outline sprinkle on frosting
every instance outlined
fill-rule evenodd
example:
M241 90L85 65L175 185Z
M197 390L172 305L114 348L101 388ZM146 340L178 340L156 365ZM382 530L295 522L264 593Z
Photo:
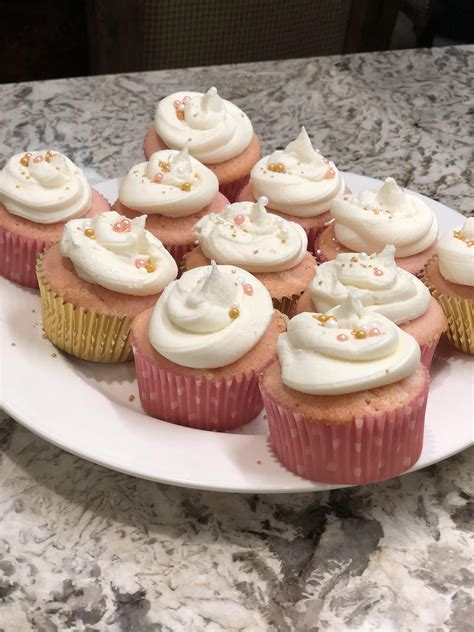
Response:
M210 266L196 268L184 273L181 278L168 286L154 308L149 328L150 342L161 355L180 365L193 368L216 368L230 364L246 354L262 337L270 322L273 312L272 301L266 288L254 277L246 271L232 266L219 266L212 262ZM252 293L244 292L245 285L251 285Z
M252 272L276 272L290 269L300 263L306 254L307 238L305 231L301 226L266 211L267 198L262 195L256 203L243 202L227 205L220 214L208 214L199 220L193 230L205 255L221 264L231 264L238 265Z
M80 278L119 293L137 296L145 296L161 292L177 275L178 271L175 261L157 238L145 229L146 214L130 220L113 211L109 211L91 218L72 220L65 225L60 245L62 255L71 259L77 274ZM116 230L118 223L127 226L126 230Z
M303 313L289 320L287 333L280 334L278 341L278 353L282 370L282 381L290 388L305 393L321 395L335 395L361 391L397 382L414 373L420 361L420 348L415 339L401 330L392 322L383 316L365 309L355 293L351 291L343 303L324 315ZM320 316L334 317L320 321Z
M85 215L90 209L92 201L92 191L82 171L62 153L50 150L21 153L11 157L0 173L0 201L10 213L34 222L48 224L65 221Z

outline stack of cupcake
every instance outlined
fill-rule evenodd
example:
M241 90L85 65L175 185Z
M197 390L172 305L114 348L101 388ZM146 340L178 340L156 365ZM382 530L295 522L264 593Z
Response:
M429 206L420 198L402 190L391 177L378 189L352 195L336 165L314 148L305 128L286 146L261 159L259 141L246 114L211 88L206 93L178 92L163 99L157 106L154 127L145 135L145 161L134 165L123 180L113 208L88 184L80 168L54 149L13 155L0 174L0 274L13 282L40 290L45 334L57 347L81 359L99 362L123 362L134 358L143 410L158 419L203 430L228 431L251 421L266 406L272 450L283 465L298 475L321 482L354 484L377 481L400 474L415 463L421 451L431 360L441 335L446 331L455 348L474 354L474 218L437 241L439 224Z

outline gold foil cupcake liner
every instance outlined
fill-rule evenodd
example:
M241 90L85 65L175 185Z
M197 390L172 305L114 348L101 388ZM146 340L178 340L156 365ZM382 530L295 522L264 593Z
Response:
M43 328L46 336L55 346L76 357L87 360L105 363L125 362L131 360L133 356L129 338L130 325L133 319L129 317L121 317L93 312L66 302L52 290L43 275L43 255L39 255L37 263L37 274L42 306L43 318Z
M468 299L464 299L457 297L451 297L442 293L432 285L426 271L431 260L430 258L425 269L425 274L422 279L434 298L438 301L442 308L448 321L448 329L446 333L449 340L452 345L459 350L467 354L474 355L474 302Z

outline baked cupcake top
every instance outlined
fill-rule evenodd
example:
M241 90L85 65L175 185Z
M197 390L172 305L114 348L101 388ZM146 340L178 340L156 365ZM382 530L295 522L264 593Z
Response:
M192 368L216 368L228 365L242 357L257 344L267 329L274 311L269 293L259 281L245 270L231 266L217 266L213 261L211 266L199 267L184 273L180 279L170 284L157 302L152 314L149 327L149 339L154 348L162 355L176 364Z
M252 192L256 198L263 195L267 197L270 208L296 217L313 217L328 211L331 199L342 197L345 187L344 179L333 162L322 156L319 150L313 148L311 141L304 127L302 127L299 135L282 150L277 150L268 156L263 157L256 163L251 172L251 180Z
M419 198L403 191L393 178L387 178L378 191L372 190L363 191L356 197L345 196L341 199L334 199L331 204L331 214L335 219L334 229L336 238L340 243L356 252L376 252L382 250L388 242L396 247L395 257L407 257L424 251L434 243L438 234L438 222L433 212L427 204Z
M175 261L157 238L145 228L146 214L132 220L120 215L114 211L108 211L94 217L68 221L65 226L60 243L61 254L71 260L78 276L86 281L119 293L137 296L147 296L161 292L177 275L178 271Z
M158 103L154 122L156 131L160 138L170 147L180 149L187 143L191 154L200 161L209 164L221 163L237 156L247 148L253 138L253 127L247 115L234 104L220 97L216 88L212 87L205 93L180 91L167 96Z
M277 345L282 372L282 381L288 387L301 392L318 395L336 395L362 391L399 381L414 373L420 361L420 348L416 340L384 316L365 309L354 293L350 293L343 303L325 314L303 312L289 321L286 333L280 334Z
M251 272L275 272L289 269L300 263L306 254L307 244L307 236L303 228L299 225L267 212L265 206L269 201L263 195L256 203L244 202L228 204L220 214L211 213L201 218L192 230L200 242L201 249L207 258L213 259L220 264L238 265Z
M316 310L323 313L344 302L351 291L356 291L358 298L367 311L380 314L399 324L418 318L426 312L431 302L431 296L429 290L418 278L396 265L394 256L395 250L394 245L387 245L381 253L369 255L362 253L340 253L334 260L323 263L316 268L316 275L309 285L311 297Z
M217 178L214 173L197 160L189 155L188 146L186 145L181 151L173 150L163 150L154 153L147 162L143 162L132 167L120 185L119 198L124 205L133 210L150 214L158 214L170 217L183 217L198 212L210 204L217 194L219 186Z
M462 285L474 286L474 218L468 218L462 226L447 232L440 239L438 245L438 250L439 268L442 275L445 279L451 282Z
M81 169L62 153L50 150L44 150L17 154L10 158L0 173L0 201L10 213L37 223L50 224L83 216L91 208L92 198L92 191Z

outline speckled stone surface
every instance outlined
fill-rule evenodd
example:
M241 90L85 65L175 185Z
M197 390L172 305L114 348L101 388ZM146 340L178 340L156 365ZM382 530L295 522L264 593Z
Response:
M231 495L181 489L138 480L89 463L53 447L4 415L0 417L0 632L84 630L88 632L247 631L335 631L432 632L469 630L472 616L473 573L472 449L427 469L382 484L332 492L281 496ZM177 88L201 89L213 85L248 112L267 151L289 140L303 123L322 149L343 169L376 177L395 176L402 184L430 196L468 215L474 208L472 162L472 94L474 47L392 52L213 68L1 85L0 162L16 151L50 146L63 151L86 170L92 182L120 175L141 158L142 141L158 99Z

